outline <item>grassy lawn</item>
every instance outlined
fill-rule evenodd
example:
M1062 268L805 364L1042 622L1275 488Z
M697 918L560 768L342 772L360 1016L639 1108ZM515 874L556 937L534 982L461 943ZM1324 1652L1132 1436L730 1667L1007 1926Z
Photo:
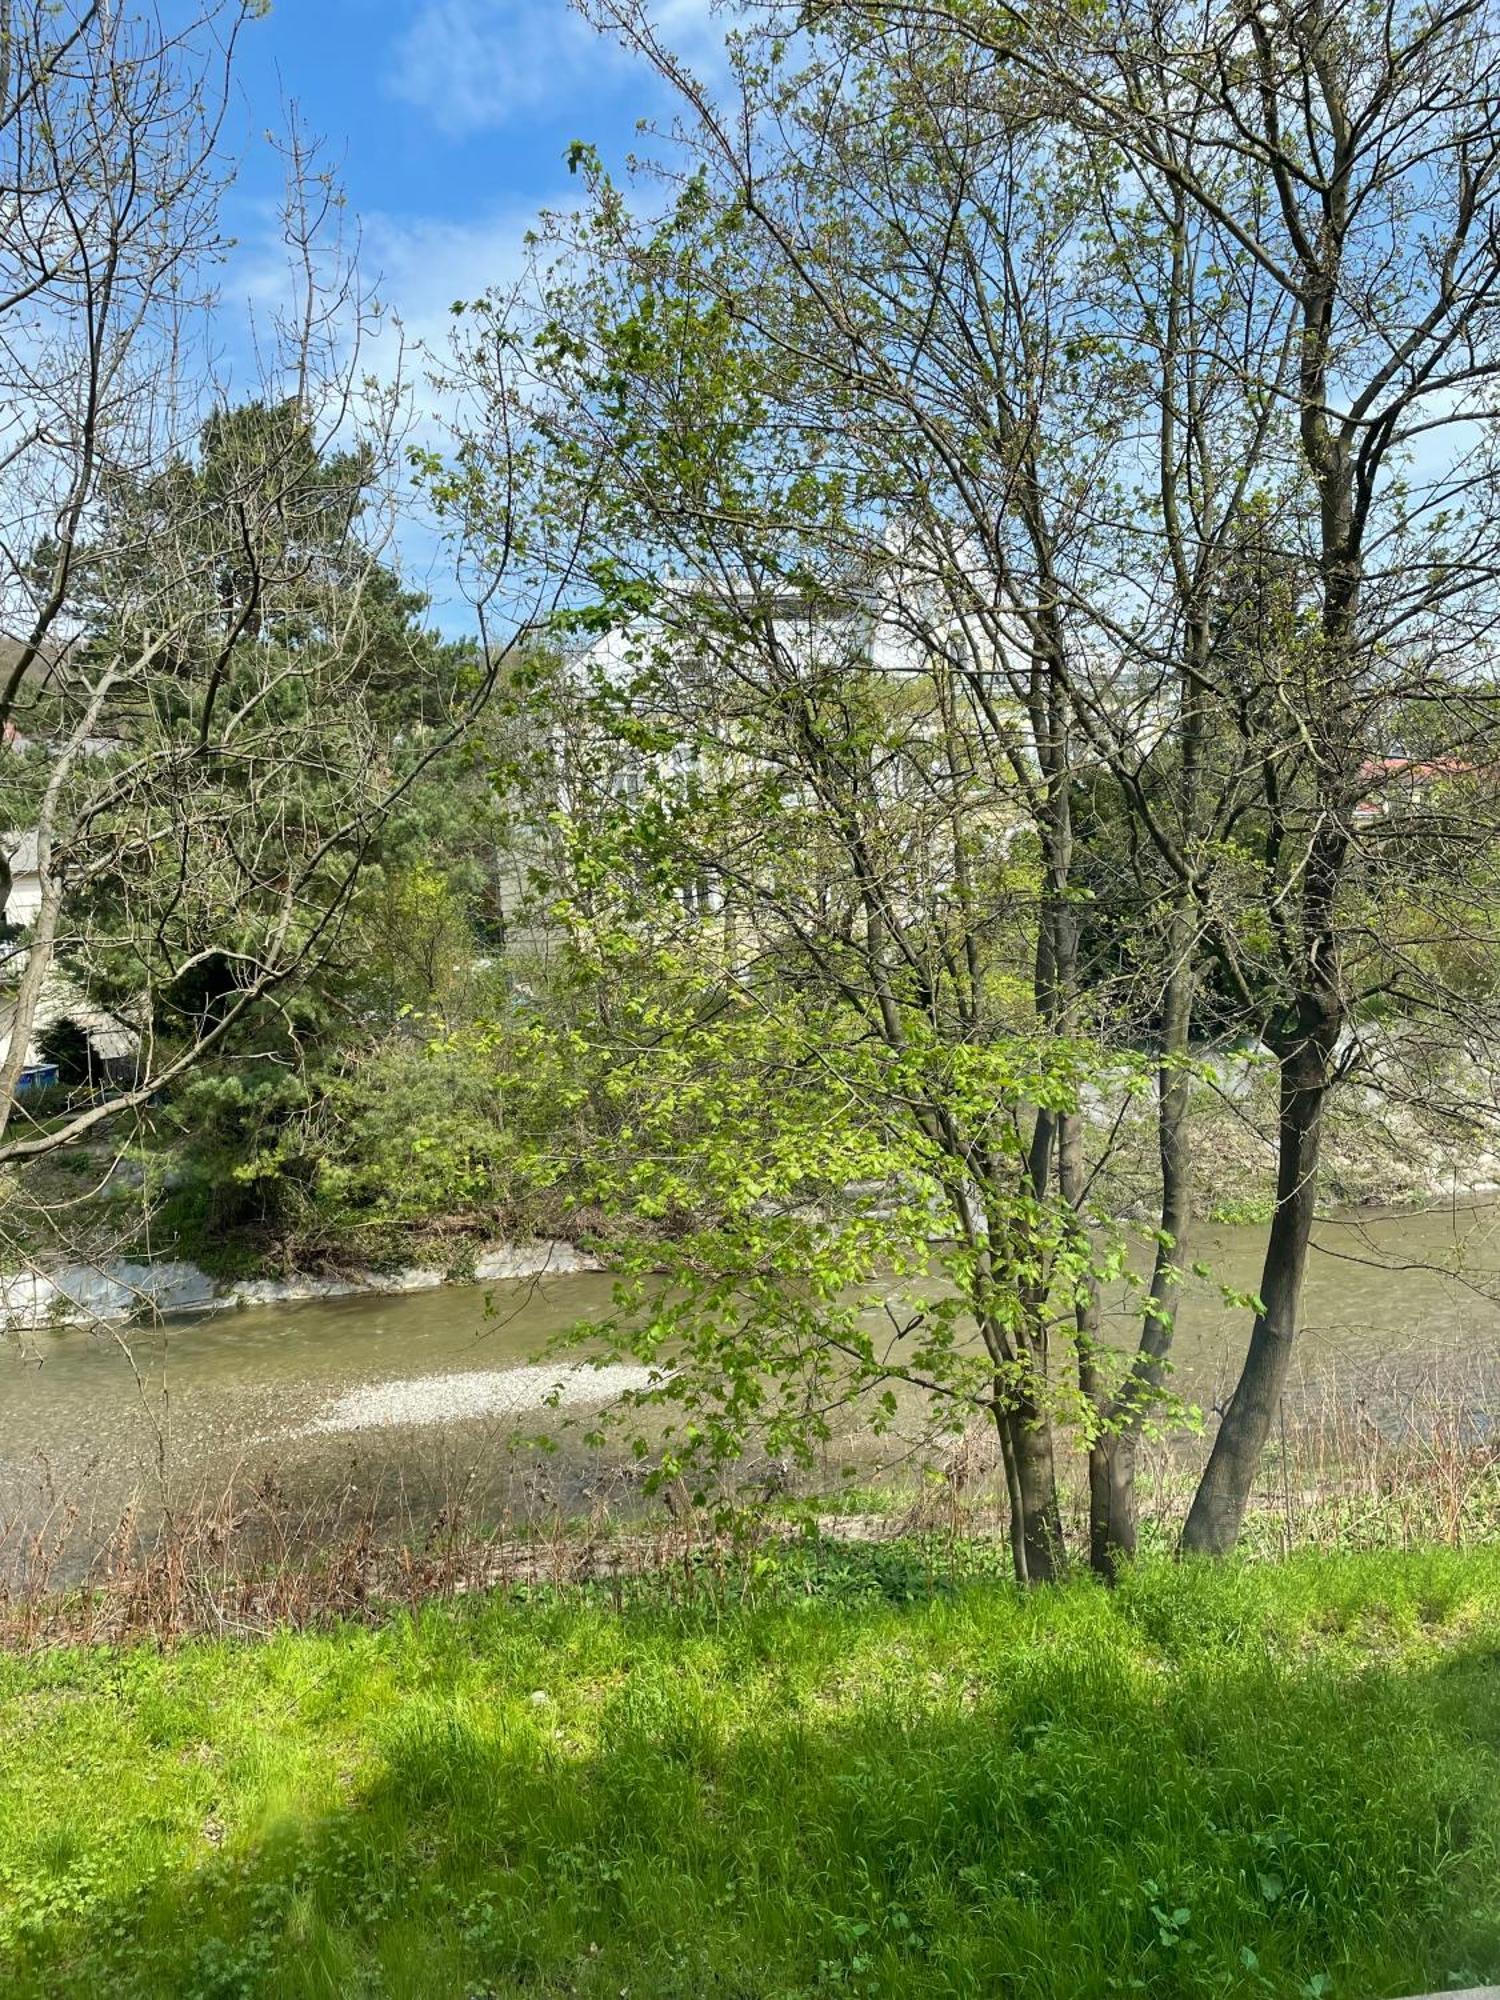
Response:
M382 1624L271 1640L0 1659L0 1991L7 1996L511 1996L904 1996L1303 1995L1362 2000L1500 1973L1500 1552L1304 1559L1222 1570L1146 1565L1112 1596L1084 1581L1025 1601L998 1579L934 1583L918 1552L900 1547L790 1555L748 1593L674 1604L660 1587L617 1609L602 1592L469 1602Z

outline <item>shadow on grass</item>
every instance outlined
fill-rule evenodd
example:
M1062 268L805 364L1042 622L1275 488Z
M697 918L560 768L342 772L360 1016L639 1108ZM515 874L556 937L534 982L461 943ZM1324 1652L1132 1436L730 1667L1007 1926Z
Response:
M1022 1603L1001 1586L973 1584L892 1606L890 1580L872 1571L862 1600L857 1557L832 1598L732 1614L640 1612L611 1670L544 1700L517 1686L486 1694L455 1668L451 1631L381 1728L343 1807L309 1819L290 1800L253 1846L37 1923L7 1993L186 1996L585 1996L585 2000L834 1996L1301 1996L1363 2000L1491 1978L1500 1967L1500 1882L1497 1878L1500 1676L1493 1651L1477 1643L1407 1663L1360 1608L1332 1606L1319 1644L1276 1644L1254 1596L1175 1574L1113 1598L1085 1589ZM1361 1623L1358 1648L1339 1644L1343 1618Z

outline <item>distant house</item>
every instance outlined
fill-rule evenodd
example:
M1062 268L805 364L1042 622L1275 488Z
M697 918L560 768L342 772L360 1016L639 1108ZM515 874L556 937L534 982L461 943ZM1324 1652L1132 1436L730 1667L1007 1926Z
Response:
M99 1005L62 971L54 970L45 981L28 1040L21 1080L22 1090L57 1082L73 1088L91 1088L134 1083L137 1077L142 1041L141 1027L121 1012ZM25 961L24 932L40 910L42 892L35 831L0 835L0 849L9 863L10 889L4 912L7 924L24 935L0 958L0 1061L8 1056L15 1009L14 984Z
M133 1083L138 1075L143 1038L141 1025L127 1014L99 1004L58 967L45 980L24 1053L21 1089L38 1088L55 1082L71 1088L90 1089ZM4 725L3 748L12 754L56 754L68 737L54 735L59 704L76 709L88 682L79 638L43 643L20 674L20 707ZM4 889L0 951L0 1057L8 1056L15 1013L15 987L27 958L26 935L41 910L43 890L35 829L0 832L0 889ZM0 632L0 685L11 682L30 650L24 640ZM98 736L73 741L72 748L87 757L112 756L120 747L118 737Z
M75 1089L129 1087L138 1079L143 1036L139 1027L122 1014L96 1003L65 975L57 972L45 981L28 1040L21 1077L21 1090L56 1083ZM12 993L0 998L0 1062L9 1057L15 1001Z
M6 923L17 928L26 928L33 922L41 906L42 890L39 870L37 834L33 831L0 834L0 849L9 865L10 887L3 913Z
M1398 755L1369 759L1361 766L1360 777L1366 793L1355 809L1355 821L1365 823L1418 809L1430 803L1436 789L1444 783L1483 775L1478 767L1455 758L1417 759Z

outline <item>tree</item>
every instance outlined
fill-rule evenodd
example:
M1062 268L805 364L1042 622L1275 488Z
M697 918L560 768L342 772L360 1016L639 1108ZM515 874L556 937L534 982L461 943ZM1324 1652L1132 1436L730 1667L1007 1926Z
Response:
M951 1265L980 1333L987 1389L964 1388L995 1420L1012 1494L1017 1572L1045 1578L1061 1559L1048 1353L1061 1323L1092 1344L1090 1272L1101 1254L1082 1222L1079 1087L1091 1070L1077 987L1069 870L1073 724L1063 691L1059 605L1028 612L1010 543L977 538L975 492L993 468L946 477L933 438L951 412L914 434L905 401L871 395L866 378L910 330L884 331L882 298L862 293L858 311L877 331L833 346L802 269L775 269L695 179L664 224L634 236L603 185L589 273L555 287L532 351L545 387L530 415L561 475L538 511L549 544L575 549L595 594L580 620L591 631L623 625L627 648L595 691L595 717L640 756L625 859L590 863L590 878L672 879L678 915L720 905L728 972L792 1043L811 1031L832 1091L855 1096L889 1148L903 1131L913 1214L933 1202L957 1245ZM945 1395L954 1339L952 1314L926 1306L906 1320L912 1349L879 1367ZM499 307L482 303L470 374L504 435L509 387L490 373ZM1048 522L1021 524L1028 568L1054 547ZM482 478L482 437L466 465ZM1015 955L1034 960L1018 985Z
M1377 34L1355 7L1199 17L906 7L819 11L791 38L744 36L722 101L670 53L641 6L608 0L595 12L657 66L687 113L663 172L677 188L664 220L640 220L595 165L587 214L555 226L553 279L530 363L544 386L531 415L566 475L538 514L593 587L591 620L655 634L623 670L638 717L669 717L667 739L732 762L752 746L824 820L797 850L849 870L844 900L809 898L819 924L841 914L796 973L881 1015L894 967L942 1045L974 1039L973 1021L930 969L977 963L1007 928L990 879L956 889L1004 824L1036 860L1030 915L1010 925L1032 941L1031 1021L1063 1043L1120 1043L1121 1018L1142 1019L1157 1071L1162 1203L1139 1343L1124 1372L1101 1348L1091 1263L1107 1261L1088 1122L1065 1096L1037 1110L1026 1154L1032 1195L1067 1215L1081 1254L1025 1339L1033 1385L1046 1375L1044 1324L1065 1295L1092 1437L1093 1551L1102 1569L1134 1546L1133 1441L1162 1394L1192 1209L1193 1025L1269 1043L1282 1081L1276 1212L1243 1387L1219 1431L1187 1544L1228 1546L1286 1373L1314 1207L1319 1130L1328 1090L1353 1068L1392 1089L1391 1037L1374 1061L1376 1016L1482 1032L1493 727L1491 433L1490 26L1484 13L1386 15ZM789 922L745 808L664 820L751 938ZM1080 860L1078 802L1090 784L1119 802L1134 928L1130 951L1087 955L1078 896L1121 863L1104 845ZM1397 729L1430 747L1438 785L1415 843L1368 807ZM1034 1398L1010 1444L1039 1464L1023 1546L1053 1539L1047 1415ZM1462 980L1433 984L1434 940L1414 893L1467 940ZM909 765L929 810L919 838L885 778ZM488 383L497 440L524 418L512 390ZM1430 442L1457 425L1478 455L1462 467ZM798 619L839 634L814 664ZM1466 823L1435 801L1466 781ZM839 956L869 938L857 980Z
M1305 496L1280 559L1302 582L1246 640L1258 699L1281 713L1261 729L1264 915L1274 941L1274 992L1259 999L1282 1090L1275 1209L1247 1357L1187 1523L1185 1547L1215 1553L1233 1545L1291 1360L1315 1204L1324 1112L1336 1076L1352 1067L1364 1001L1356 970L1383 843L1366 837L1359 820L1397 712L1419 716L1441 759L1474 772L1493 770L1495 692L1487 661L1497 614L1490 387L1500 367L1500 240L1495 229L1500 111L1494 88L1500 29L1489 7L1369 7L1335 2L1307 7L1225 8L1201 17L1121 8L1098 37L1060 12L1030 18L1022 35L1009 14L980 18L978 36L1067 94L1068 115L1172 193L1230 253L1248 257L1291 322L1297 369L1289 386L1247 368L1245 392L1283 394L1293 415ZM1453 842L1465 859L1495 834L1488 803ZM1451 990L1436 998L1395 975L1406 1004L1428 1014L1454 1003Z
M636 31L696 113L700 168L664 227L636 229L607 182L573 252L593 261L582 289L556 288L538 346L555 446L589 502L564 539L581 541L607 617L637 615L652 571L689 576L693 588L650 598L670 663L635 690L646 714L672 716L699 749L754 743L831 822L814 852L840 852L869 880L877 949L922 972L927 1031L961 1045L1025 1023L1074 1048L1099 1039L1123 996L1081 963L1074 801L1091 772L1156 803L1147 825L1178 864L1152 902L1153 965L1167 965L1158 1057L1164 1204L1137 1360L1125 1380L1101 1344L1096 1286L1060 1287L1094 1442L1094 1559L1106 1570L1133 1544L1133 1441L1161 1396L1188 1220L1187 1037L1205 899L1198 863L1206 612L1269 428L1265 415L1225 410L1222 357L1246 332L1239 266L1205 285L1199 247L1175 239L1171 212L1117 218L1112 166L1009 98L976 87L923 38L860 37L835 24L802 71L746 63L736 115L722 115L633 15ZM1024 1155L1031 1200L1069 1215L1076 1272L1113 1254L1081 1108L1064 1093L1034 1106ZM1032 1328L1023 1343L1033 1390L1017 1401L1014 1464L1035 1469L1025 1571L1046 1574L1058 1553L1048 1378L1057 1291L1024 1253L1002 1278L1031 1292ZM699 861L759 936L767 892L736 828ZM740 697L732 718L713 713L700 685L684 720L692 650ZM1027 1009L990 1012L993 980L1029 958ZM977 994L945 1016L944 967L972 966ZM923 804L921 868L912 870L903 769ZM1143 423L1156 434L1158 465L1120 467ZM792 700L814 703L801 738L782 742ZM822 624L822 656L811 666L797 618ZM800 977L829 977L838 949L821 946ZM878 994L891 973L872 962L857 987ZM1035 861L1030 878L994 867L1000 854ZM1238 447L1236 478L1217 476Z
M216 3L169 29L145 9L8 3L4 9L6 178L17 192L0 225L0 355L11 433L0 481L5 610L13 641L0 690L0 718L17 747L0 774L5 825L34 830L41 906L11 953L7 1051L0 1065L0 1161L17 1162L57 1149L140 1107L243 1032L262 1036L296 983L336 957L362 872L401 805L461 737L493 685L499 645L457 648L435 642L393 568L412 410L399 364L376 381L363 350L380 308L339 238L340 195L299 131L285 140L287 302L254 337L259 376L233 393L211 364L224 317L212 291L221 195L233 166L220 152L220 127L237 36L257 7ZM143 1031L135 1084L42 1126L29 1119L17 1088L43 993L62 974L126 1006Z

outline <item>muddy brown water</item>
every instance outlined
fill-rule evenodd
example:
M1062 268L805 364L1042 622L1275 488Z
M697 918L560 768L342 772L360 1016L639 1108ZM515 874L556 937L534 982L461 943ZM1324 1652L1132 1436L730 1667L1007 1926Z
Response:
M629 1490L623 1442L589 1443L598 1408L630 1378L567 1377L534 1359L551 1336L609 1311L610 1280L589 1275L245 1310L120 1334L66 1331L7 1338L0 1347L0 1515L35 1524L62 1501L79 1508L75 1546L105 1536L135 1495L149 1514L165 1491L183 1503L273 1474L282 1493L314 1519L353 1488L426 1516L460 1498L471 1508L521 1514L561 1504L569 1511ZM1398 1427L1431 1393L1463 1406L1482 1430L1500 1404L1500 1206L1352 1217L1319 1226L1291 1397L1360 1400L1386 1428ZM1248 1313L1223 1301L1215 1286L1254 1287L1265 1237L1261 1228L1216 1228L1202 1232L1194 1252L1213 1269L1213 1283L1195 1279L1180 1319L1175 1387L1210 1411L1232 1384L1248 1328ZM865 1450L854 1414L829 1448L830 1468ZM553 1434L558 1449L544 1452L531 1442L540 1428ZM560 1381L563 1410L537 1408Z

